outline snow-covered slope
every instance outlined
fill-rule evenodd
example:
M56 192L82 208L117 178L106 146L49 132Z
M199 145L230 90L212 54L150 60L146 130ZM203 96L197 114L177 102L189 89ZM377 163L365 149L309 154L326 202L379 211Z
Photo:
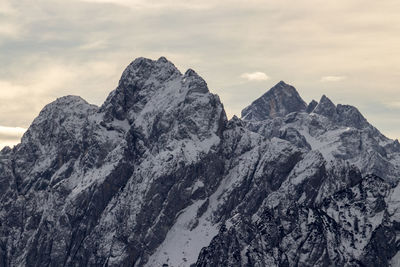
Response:
M277 137L287 140L296 145L321 152L325 159L330 164L334 164L338 161L344 161L359 168L364 175L369 174L374 174L379 176L391 183L396 184L400 175L400 145L398 140L391 140L382 134L365 119L362 115L355 107L347 105L335 105L324 94L316 107L308 112L302 111L290 113L284 116L276 117L267 117L262 120L248 120L244 118L247 124L247 128L268 138Z
M0 152L0 266L301 266L387 266L398 262L400 219L399 180L400 166L400 145L379 133L354 107L334 104L325 96L307 106L294 87L281 82L244 110L242 120L236 117L228 121L219 98L209 92L206 82L191 69L183 74L170 62L163 57L157 60L138 58L125 69L118 85L101 107L96 107L75 96L63 97L46 106L23 137L21 143L12 149L6 148Z

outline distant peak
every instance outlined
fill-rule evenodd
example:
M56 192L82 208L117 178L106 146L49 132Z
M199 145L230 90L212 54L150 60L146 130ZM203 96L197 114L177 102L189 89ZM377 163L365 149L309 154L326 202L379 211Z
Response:
M263 95L242 111L242 118L246 120L264 120L268 118L281 117L286 115L292 112L296 112L305 111L307 106L294 87L290 85L285 83L284 81L280 81Z
M279 89L292 87L292 86L288 84L283 81L278 82L275 86L274 86L269 90Z
M348 127L353 127L359 129L371 126L368 122L359 111L356 107L348 105L342 105L340 104L336 105L325 95L323 95L320 100L320 101L316 106L311 112L321 115L326 117L332 121L340 125ZM310 104L306 111L310 111L309 110L311 103Z
M329 118L336 116L336 107L334 103L324 94L321 98L318 105L317 105L313 111L314 113L322 115Z
M335 108L335 104L325 95L322 95L321 100L320 98L319 104L322 106L326 106L326 105L330 106L334 106Z
M325 94L323 95L322 96L319 102L319 105L324 106L336 107L336 106Z
M185 73L184 76L189 77L194 76L198 76L198 75L194 70L189 68Z
M162 56L157 60L157 62L166 63L170 61L168 60L166 60L168 59L163 56Z
M314 100L312 100L308 105L306 111L308 113L314 112L313 111L318 104L318 102Z
M324 94L323 94L320 100L320 102L327 101L332 102L330 103L334 103Z
M244 125L242 120L235 115L228 121L228 123L227 128L230 129L235 129L237 127L243 127L243 125Z
M209 92L207 84L204 79L199 76L193 69L188 69L185 73L183 77L183 81L185 85L189 88L189 92L194 93L194 92L201 93L207 93Z
M285 83L284 81L281 81L278 83L269 90L265 95L268 94L273 94L280 97L290 97L294 96L296 98L300 99L305 103L301 98L297 91L294 87L289 84Z
M289 86L289 85L285 83L285 82L281 80L280 82L275 85L276 86L281 86L282 87Z

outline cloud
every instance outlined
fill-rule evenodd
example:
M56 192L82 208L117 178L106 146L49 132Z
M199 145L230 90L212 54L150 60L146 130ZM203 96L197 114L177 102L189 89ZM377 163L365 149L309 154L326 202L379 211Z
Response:
M91 50L102 49L106 49L107 47L107 43L105 41L101 40L97 41L96 41L84 44L80 46L79 45L79 49L84 50Z
M250 73L244 73L239 77L246 79L250 81L264 81L269 79L269 78L265 73L261 72L254 72Z
M345 77L347 76L324 76L322 77L321 77L320 81L323 82L336 82L341 81L347 78Z
M392 102L389 102L385 105L388 106L389 108L400 109L400 101L396 101Z
M136 10L141 9L163 9L167 8L182 9L189 9L196 10L209 9L218 5L213 1L204 1L188 0L184 1L168 0L157 1L153 0L80 0L84 2L97 3L105 3L119 5L128 7Z
M25 128L17 127L12 127L0 126L0 149L1 149L6 146L10 146L11 147L16 144L19 143L22 136L26 131L26 129Z
M12 15L16 13L16 11L12 6L10 2L6 1L1 1L0 4L0 14L5 15Z
M0 135L2 138L9 137L11 138L20 137L25 133L27 129L19 127L14 127L0 126Z
M122 73L118 65L112 62L102 61L74 62L58 62L47 59L43 59L34 63L25 62L14 70L17 72L0 80L0 123L7 125L12 125L24 127L28 127L34 118L45 105L64 95L78 95L92 103L101 104L116 85L120 74ZM31 65L31 69L28 73L18 71L18 69L25 68L24 64ZM123 63L119 66L123 69Z
M0 36L14 38L19 36L21 31L20 26L15 24L9 23L1 23L0 26Z

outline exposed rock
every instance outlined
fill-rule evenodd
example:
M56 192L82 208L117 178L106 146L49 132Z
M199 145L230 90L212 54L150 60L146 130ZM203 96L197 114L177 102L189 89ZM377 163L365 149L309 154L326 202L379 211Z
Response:
M240 119L235 116L228 122L223 106L218 97L209 92L206 82L191 68L183 74L164 57L157 60L137 58L124 70L118 86L100 108L74 96L63 97L46 106L34 121L17 146L0 150L0 267L13 266L386 266L395 265L400 258L398 241L400 237L400 144L384 136L366 120L355 107L344 105L335 105L324 95L319 103L313 101L307 106L293 87L281 82L244 110Z
M264 120L268 118L272 118L284 116L292 112L296 112L305 111L307 106L298 93L294 87L285 83L281 81L273 87L267 92L243 110L241 115L243 119L259 121Z
M306 112L309 113L313 112L313 111L318 104L318 102L314 100L312 100L308 105L306 109Z

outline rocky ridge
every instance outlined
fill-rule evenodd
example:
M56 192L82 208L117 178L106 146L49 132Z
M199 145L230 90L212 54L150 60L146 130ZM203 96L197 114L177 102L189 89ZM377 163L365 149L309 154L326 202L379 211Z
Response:
M34 121L17 146L3 149L0 154L0 266L332 266L398 266L400 259L399 247L400 227L400 144L385 137L365 119L355 107L334 104L325 96L307 105L301 98L294 87L281 82L242 111L242 119L235 117L228 121L219 97L209 92L206 82L193 69L182 73L170 62L163 57L157 60L138 58L125 69L117 87L99 108L75 96L63 97L46 106Z

